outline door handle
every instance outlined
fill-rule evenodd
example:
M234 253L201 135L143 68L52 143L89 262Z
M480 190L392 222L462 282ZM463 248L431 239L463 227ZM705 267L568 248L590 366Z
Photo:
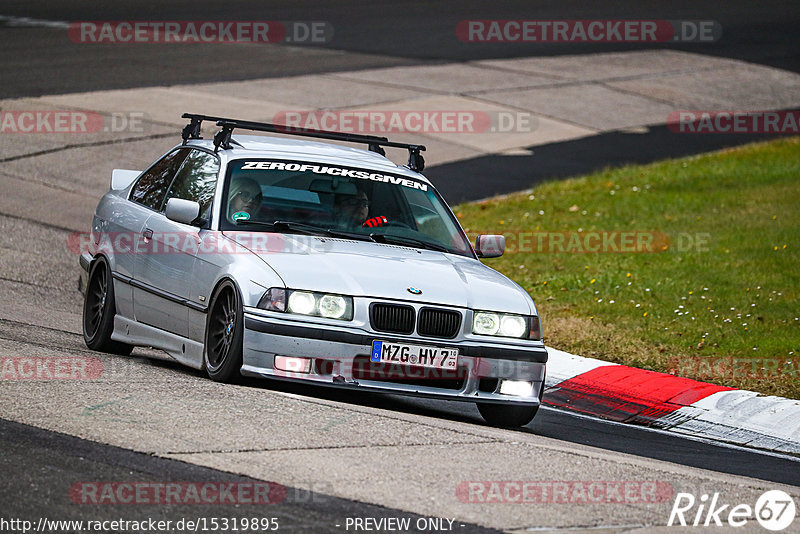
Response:
M145 240L148 240L152 239L153 235L153 230L148 228L146 228L143 232L142 234Z

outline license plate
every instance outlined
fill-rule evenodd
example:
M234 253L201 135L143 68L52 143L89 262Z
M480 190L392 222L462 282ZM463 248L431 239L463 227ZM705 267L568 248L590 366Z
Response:
M458 360L458 349L392 343L381 341L373 341L371 358L371 362L410 365L440 369L456 369Z

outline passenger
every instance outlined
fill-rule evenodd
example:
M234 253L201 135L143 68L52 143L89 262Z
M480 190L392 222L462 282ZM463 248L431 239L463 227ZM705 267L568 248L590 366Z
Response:
M228 207L228 219L235 222L237 220L247 220L257 213L260 208L263 197L259 184L255 180L248 178L241 177L234 178L230 185Z

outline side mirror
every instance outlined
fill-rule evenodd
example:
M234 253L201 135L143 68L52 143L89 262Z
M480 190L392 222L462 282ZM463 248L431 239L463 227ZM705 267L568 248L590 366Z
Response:
M170 198L167 202L165 212L166 217L170 220L185 224L191 224L198 219L200 211L200 206L198 202L184 199L174 198Z
M475 242L475 250L479 258L493 258L502 256L505 251L505 235L477 235Z

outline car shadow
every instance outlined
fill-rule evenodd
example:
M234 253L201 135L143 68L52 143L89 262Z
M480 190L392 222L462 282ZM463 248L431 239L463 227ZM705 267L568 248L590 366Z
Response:
M645 427L618 423L580 415L544 405L539 411L533 421L524 427L504 429L505 431L554 439L566 444L585 446L731 474L758 478L779 483L800 486L800 472L797 460L775 456L767 456L757 451L700 441L666 432L655 432ZM418 415L443 420L490 427L482 418L473 402L444 400L325 387L314 385L248 377L244 377L239 385L244 387L292 394L308 398L332 401L358 406L381 409L400 414ZM132 356L146 360L147 364L209 381L204 372L189 368L151 349L136 348Z

